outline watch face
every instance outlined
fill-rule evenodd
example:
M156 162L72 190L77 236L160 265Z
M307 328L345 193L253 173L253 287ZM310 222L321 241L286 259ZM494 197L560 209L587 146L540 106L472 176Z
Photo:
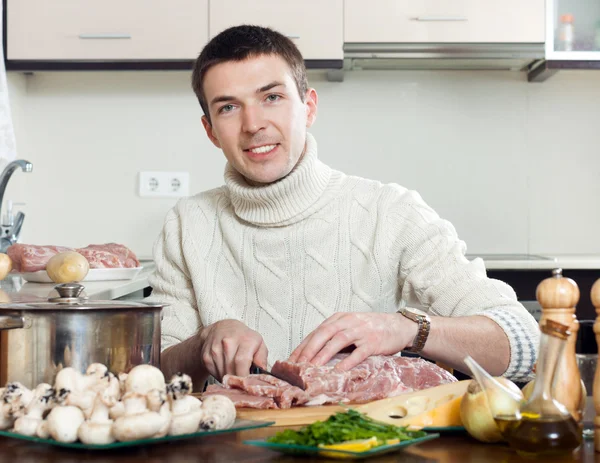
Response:
M408 307L404 307L403 310L411 313L415 315L418 315L427 316L427 313L419 309Z

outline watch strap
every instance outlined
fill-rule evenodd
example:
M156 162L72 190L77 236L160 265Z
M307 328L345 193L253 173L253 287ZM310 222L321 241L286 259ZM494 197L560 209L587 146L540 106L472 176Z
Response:
M428 338L429 333L430 329L430 322L429 318L425 315L418 315L411 313L409 317L403 310L400 310L399 313L413 321L417 323L418 327L417 335L415 337L413 341L412 346L407 346L402 350L413 353L418 353L422 351Z

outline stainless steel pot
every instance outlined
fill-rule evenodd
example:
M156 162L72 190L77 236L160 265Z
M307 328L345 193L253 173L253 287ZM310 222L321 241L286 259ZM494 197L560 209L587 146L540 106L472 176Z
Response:
M145 363L160 367L160 313L164 305L130 301L90 301L80 296L84 287L78 284L70 283L55 286L59 296L38 302L0 304L0 386L9 381L18 381L31 388L42 382L53 384L56 373L63 367L72 366L83 373L92 362L104 363L113 373L126 372L136 365Z

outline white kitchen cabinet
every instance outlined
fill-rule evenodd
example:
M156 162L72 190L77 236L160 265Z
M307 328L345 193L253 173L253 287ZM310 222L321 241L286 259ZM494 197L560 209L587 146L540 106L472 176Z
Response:
M209 26L211 38L230 26L245 24L250 24L270 27L293 39L300 50L305 60L343 60L343 0L253 0L249 2L238 0L210 0L210 13Z
M94 60L194 60L208 40L208 0L52 0L7 0L6 8L7 28L7 60L63 61Z
M545 0L512 0L496 1L474 0L373 0L369 3L362 0L345 0L344 17L345 42L362 43L381 43L385 42L408 43L543 43L545 39Z

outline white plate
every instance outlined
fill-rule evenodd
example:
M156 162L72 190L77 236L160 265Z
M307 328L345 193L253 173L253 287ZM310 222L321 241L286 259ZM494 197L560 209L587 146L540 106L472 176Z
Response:
M135 268L118 268L96 269L90 269L83 281L96 281L119 280L127 280L135 278L144 267L137 267ZM48 276L47 272L44 270L33 272L26 272L18 274L28 282L43 283L54 283Z

